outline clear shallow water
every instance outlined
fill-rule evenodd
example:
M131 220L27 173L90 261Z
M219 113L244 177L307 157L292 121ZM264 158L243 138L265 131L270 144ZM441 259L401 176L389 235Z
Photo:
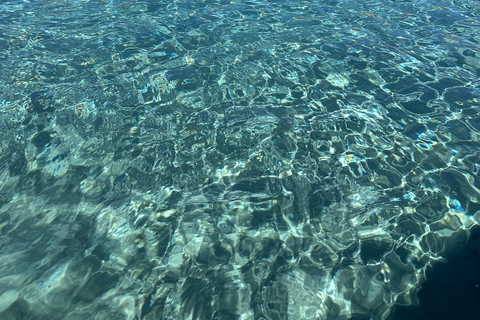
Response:
M480 219L479 142L480 118L480 5L475 1L382 1L378 2L348 1L285 2L175 1L11 1L0 4L0 317L7 319L359 319L388 319L395 304L412 305L430 264L466 242L470 228Z

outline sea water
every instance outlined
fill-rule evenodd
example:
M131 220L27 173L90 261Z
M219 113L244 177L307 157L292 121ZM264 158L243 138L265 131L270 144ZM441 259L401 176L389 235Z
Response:
M270 319L390 319L396 306L418 305L417 294L431 265L467 242L470 228L480 220L480 139L480 4L473 0L395 0L243 1L13 0L0 3L0 319Z

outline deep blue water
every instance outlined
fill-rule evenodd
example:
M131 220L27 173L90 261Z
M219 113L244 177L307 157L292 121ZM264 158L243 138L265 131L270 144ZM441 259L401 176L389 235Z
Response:
M0 319L240 319L373 320L467 318L480 302L478 225L480 214L480 2L472 0L288 1L59 1L19 0L0 3Z

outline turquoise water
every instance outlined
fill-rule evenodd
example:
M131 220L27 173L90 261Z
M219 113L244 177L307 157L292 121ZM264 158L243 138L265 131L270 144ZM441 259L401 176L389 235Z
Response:
M418 305L417 294L431 265L465 244L471 228L480 222L480 3L476 1L390 0L370 1L93 1L83 0L61 1L3 1L0 6L0 319L279 319L393 319L395 307Z

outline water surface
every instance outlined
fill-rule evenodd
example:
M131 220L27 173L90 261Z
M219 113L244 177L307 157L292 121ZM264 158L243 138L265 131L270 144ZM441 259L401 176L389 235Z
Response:
M329 319L388 319L395 305L414 306L428 266L468 241L469 228L480 220L480 152L480 4L474 0L291 1L64 1L14 0L0 3L0 318L5 319Z

